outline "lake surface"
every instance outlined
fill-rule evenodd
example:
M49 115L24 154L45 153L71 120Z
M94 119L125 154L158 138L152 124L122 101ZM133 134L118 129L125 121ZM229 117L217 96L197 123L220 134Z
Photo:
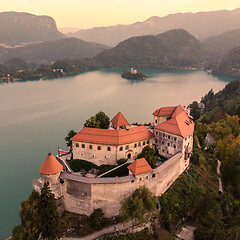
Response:
M33 81L25 81L13 83L0 84L0 201L0 239L4 239L10 235L13 227L21 222L18 216L20 204L31 193L31 178L40 178L39 168L50 150L55 155L58 147L66 149L64 138L71 129L78 131L82 128L84 121L99 111L104 111L111 119L120 110L129 122L152 122L152 112L159 107L182 104L187 105L195 100L199 101L204 94L208 92L211 88L216 92L223 88L232 79L214 76L201 71L188 71L170 72L153 69L142 69L150 78L143 81L133 81L122 79L120 75L124 69L90 71L71 77Z

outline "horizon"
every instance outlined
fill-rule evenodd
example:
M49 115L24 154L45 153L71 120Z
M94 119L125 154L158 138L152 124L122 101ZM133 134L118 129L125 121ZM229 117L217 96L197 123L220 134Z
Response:
M187 13L208 12L226 10L231 11L240 8L239 1L231 0L227 2L223 0L218 1L214 0L210 2L206 0L200 1L198 0L193 2L189 0L184 0L180 2L176 0L171 0L167 2L161 3L157 0L152 0L148 1L148 4L142 1L132 0L130 5L127 0L117 1L103 0L101 3L96 0L92 0L91 2L76 2L73 0L69 0L67 6L65 1L61 0L57 2L53 1L49 2L46 0L36 3L30 2L30 0L24 0L20 2L16 0L10 0L12 1L7 1L2 4L2 12L25 12L36 15L44 15L52 17L55 21L58 28L76 28L87 29L97 27L104 27L118 25L128 25L137 22L142 22L152 17L164 17L168 15L182 13Z

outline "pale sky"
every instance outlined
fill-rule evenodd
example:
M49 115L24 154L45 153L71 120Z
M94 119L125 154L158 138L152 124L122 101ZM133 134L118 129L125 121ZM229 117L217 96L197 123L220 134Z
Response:
M48 15L54 18L58 27L71 27L88 28L98 26L107 26L119 24L130 24L139 21L143 21L152 16L165 16L172 13L185 12L191 12L208 11L225 9L230 10L240 7L240 0L1 0L1 12L8 11L27 12L38 15Z

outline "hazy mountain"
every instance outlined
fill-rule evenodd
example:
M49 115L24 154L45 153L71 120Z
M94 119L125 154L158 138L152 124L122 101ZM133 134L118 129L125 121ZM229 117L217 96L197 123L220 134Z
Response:
M240 78L240 46L235 48L230 51L225 55L218 60L213 66L213 73L222 75L229 76L235 78Z
M206 38L212 36L228 31L235 29L240 28L240 8L230 11L225 10L209 12L189 13L185 13L171 14L167 16L163 17L152 17L143 22L138 22L133 24L127 25L119 25L107 27L97 27L89 29L81 30L75 33L69 33L68 36L80 38L86 41L91 41L100 43L105 44L109 46L115 46L120 42L129 38L133 36L150 35L154 35L173 29L181 28L184 29L201 40Z
M204 45L217 55L218 57L222 56L227 53L232 49L238 46L240 46L240 28L231 31L225 32L216 36L210 37L203 41Z
M62 33L59 32L56 26L54 19L48 16L38 16L31 14L27 13L15 12L2 12L0 15L0 43L9 44L15 44L32 42L49 41L54 40L61 39L65 37Z
M105 49L109 48L109 47L96 43L87 42L79 39L73 38L60 39L60 40L44 42L41 43L28 45L24 47L8 48L0 47L0 61L5 61L12 58L19 58L25 61L30 62L43 63L47 63L61 59L68 58L72 59L81 58L87 58L92 57L99 53Z
M131 38L122 42L113 48L102 52L92 59L93 61L104 67L153 67L167 69L176 69L187 66L197 66L201 62L205 61L208 57L208 53L201 42L184 30L180 29L172 30L155 36L151 35Z
M76 31L83 30L81 28L73 27L61 27L63 28L58 28L59 31L64 34L73 33L78 32Z

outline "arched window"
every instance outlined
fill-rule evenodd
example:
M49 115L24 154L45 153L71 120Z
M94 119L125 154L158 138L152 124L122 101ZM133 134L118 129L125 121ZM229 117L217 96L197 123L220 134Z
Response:
M76 147L79 147L79 143L76 143Z
M100 150L101 150L101 146L98 146L97 149Z
M123 151L123 147L121 146L119 149L119 151Z
M93 146L91 145L89 145L89 149L93 149Z
M108 146L107 149L107 151L111 151L111 147Z
M85 144L82 144L82 148L85 148Z

